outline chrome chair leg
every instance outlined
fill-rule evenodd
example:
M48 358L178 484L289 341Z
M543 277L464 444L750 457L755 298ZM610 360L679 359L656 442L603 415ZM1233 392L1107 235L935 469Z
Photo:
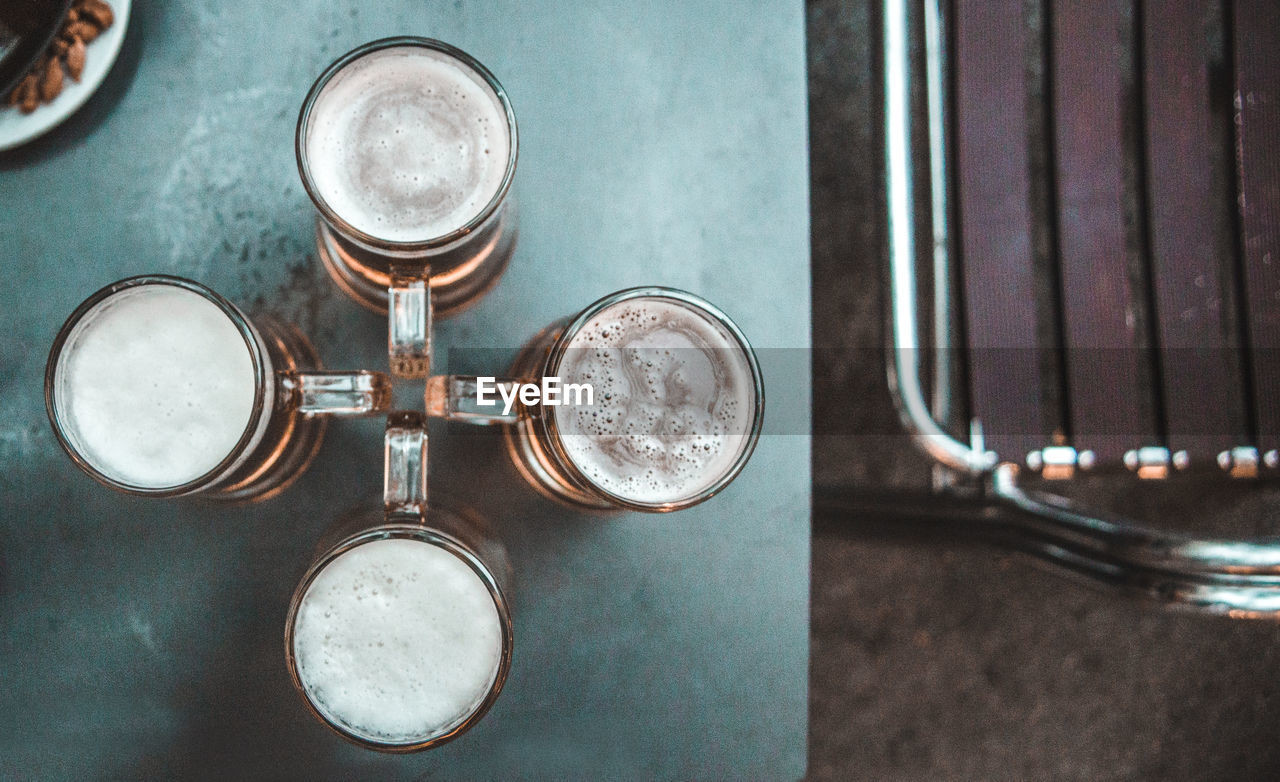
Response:
M1023 488L1018 482L1020 467L984 447L980 422L972 423L967 443L941 426L948 404L946 393L937 393L931 410L923 384L917 289L910 92L912 81L908 27L908 0L884 0L885 118L889 253L889 357L887 371L891 394L906 430L919 447L941 465L970 480L975 495L948 499L956 523L985 528L1004 544L1105 584L1172 606L1250 618L1280 618L1280 539L1239 540L1194 538L1160 530L1126 519L1078 509L1062 497ZM951 298L945 284L951 274L946 233L945 140L942 130L942 55L938 0L924 0L932 201L935 216L932 255L934 278L945 283L935 290L935 300ZM821 513L857 514L856 503L818 490L814 510ZM949 353L946 301L934 313L938 355ZM936 362L935 388L948 379L944 362Z

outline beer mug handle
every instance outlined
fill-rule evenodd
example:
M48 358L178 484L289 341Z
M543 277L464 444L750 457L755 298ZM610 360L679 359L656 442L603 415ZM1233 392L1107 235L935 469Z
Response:
M430 267L414 267L392 266L388 291L388 347L390 368L394 376L404 378L425 378L430 374L433 312L430 289Z
M396 411L388 415L385 433L384 454L384 506L387 517L411 515L421 519L425 518L427 503L427 434L424 417L419 413L408 411Z
M521 404L517 399L504 413L505 404L502 390L507 391L507 398L513 398L525 380L507 377L484 378L485 384L482 390L479 377L468 375L441 375L428 378L424 397L426 414L431 417L482 425L513 424L518 421ZM480 403L480 393L483 389L488 403Z
M385 412L391 408L391 381L385 373L365 371L277 371L279 398L284 407L295 410L307 416L368 416Z

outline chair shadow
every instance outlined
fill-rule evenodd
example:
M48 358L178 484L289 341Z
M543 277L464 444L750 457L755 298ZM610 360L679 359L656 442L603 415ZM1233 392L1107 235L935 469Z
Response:
M225 522L227 535L240 537L245 544L233 577L208 600L210 625L221 629L201 639L185 673L174 684L167 704L183 721L174 738L162 748L135 759L120 774L121 778L220 779L339 778L346 745L310 715L290 679L284 657L284 629L289 599L326 527L351 508L326 501L321 486L358 504L381 467L369 463L376 449L367 446L370 432L357 421L328 426L322 450L308 471L280 495L256 505L239 507Z
M249 578L247 582L218 596L220 610L242 618L236 626L202 662L201 669L175 689L170 698L173 707L187 717L185 726L167 749L141 758L126 774L132 778L237 779L263 779L297 775L304 769L333 771L334 756L341 743L308 714L287 673L283 652L284 614L278 610L278 596L269 579Z

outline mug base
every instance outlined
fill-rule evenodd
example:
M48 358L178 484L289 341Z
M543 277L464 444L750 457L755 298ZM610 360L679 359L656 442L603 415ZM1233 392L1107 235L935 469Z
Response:
M517 241L517 231L509 209L501 215L501 222L493 236L470 260L445 272L432 275L429 282L432 296L433 313L435 317L446 317L461 312L487 294L497 283L507 267ZM386 270L375 268L361 261L345 248L331 228L321 218L316 219L316 240L318 256L330 277L346 294L368 309L381 314L387 314L390 275Z
M529 485L544 497L573 508L597 511L615 511L617 507L579 489L558 475L534 430L535 423L523 414L517 423L503 426L506 450L513 465ZM540 332L521 350L511 368L511 376L520 378L536 376L541 370L548 350L560 332L562 324L556 324Z
M320 449L328 418L307 416L296 411L280 412L263 437L263 443L271 443L275 446L261 454L255 454L222 485L214 488L208 497L222 501L250 503L263 501L281 493L304 473ZM279 322L267 317L255 319L276 370L293 371L322 369L319 356L310 342L295 326Z

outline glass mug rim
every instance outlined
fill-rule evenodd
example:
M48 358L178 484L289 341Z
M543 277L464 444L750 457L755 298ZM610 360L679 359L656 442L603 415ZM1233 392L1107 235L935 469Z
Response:
M266 396L269 386L266 352L254 327L238 307L205 285L183 277L161 274L147 274L125 278L103 287L81 302L63 324L53 342L46 365L44 388L46 412L60 446L78 467L100 483L110 488L132 495L154 497L173 497L191 493L211 485L236 463L255 436L266 413ZM148 285L161 285L180 288L198 294L219 308L230 320L244 340L253 364L255 387L252 411L243 433L228 454L209 471L183 484L166 487L145 487L119 481L105 474L87 460L70 441L56 401L58 372L66 343L83 319L105 301L124 292Z
M308 92L301 107L295 130L295 155L300 178L308 196L325 221L343 234L371 247L388 251L414 252L436 249L450 245L477 230L502 206L512 185L518 156L518 135L515 114L507 93L489 69L465 51L439 40L420 36L393 36L372 41L359 46L336 59L318 77ZM314 186L306 150L306 134L309 129L311 112L318 97L334 76L359 59L381 50L398 47L417 47L430 49L450 56L475 73L497 97L506 118L510 144L507 164L500 187L481 211L461 226L443 235L422 240L396 241L380 238L356 228L344 219L327 203Z
M429 514L426 522L410 517L398 519L395 514L389 514L383 523L348 536L339 541L312 562L291 597L286 620L285 635L286 665L295 688L302 694L304 702L313 716L346 740L358 746L391 753L408 753L440 746L462 735L484 717L500 694L510 671L513 646L513 628L509 601L494 575L480 557L463 542L445 532L429 527ZM376 541L407 539L442 548L457 557L481 579L494 601L502 633L502 648L497 672L484 698L462 721L443 732L407 743L390 743L364 737L352 732L324 713L301 680L294 648L294 639L299 607L315 580L338 557L362 545Z
M762 427L765 407L765 393L763 377L756 355L744 333L723 310L702 297L683 290L664 286L638 286L617 291L600 298L568 321L556 337L542 366L542 376L558 376L559 367L574 336L596 315L610 306L637 298L657 298L671 300L704 314L731 336L744 356L751 374L754 397L752 427L746 434L746 444L730 468L714 483L693 495L675 501L661 502L642 502L622 496L592 481L569 455L563 444L561 433L554 413L535 416L535 421L560 466L570 473L571 477L613 505L635 510L664 512L688 508L706 501L726 488L745 467L756 447Z

